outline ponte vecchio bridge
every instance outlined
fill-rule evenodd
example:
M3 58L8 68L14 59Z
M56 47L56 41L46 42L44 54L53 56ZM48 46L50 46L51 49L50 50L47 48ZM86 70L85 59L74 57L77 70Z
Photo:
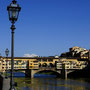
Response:
M15 57L14 60L14 70L17 71L21 71L25 73L27 73L25 74L31 76L32 79L34 77L34 73L35 74L42 71L50 71L55 72L59 74L64 78L67 78L67 75L72 72L79 69L80 70L86 67L86 66L88 62L88 58L86 56L86 59L84 57L81 61L81 59L79 60L76 58L71 59L73 58L67 58L51 57L36 57L32 58L28 57ZM10 70L11 68L11 59L9 56L7 61L5 57L0 57L0 70L1 72L5 72L6 68L6 61L7 63L7 69ZM84 58L85 60L83 60Z

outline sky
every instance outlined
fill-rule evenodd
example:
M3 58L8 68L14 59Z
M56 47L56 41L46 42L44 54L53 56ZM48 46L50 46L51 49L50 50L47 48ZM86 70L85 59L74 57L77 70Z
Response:
M40 56L51 56L60 55L61 53L69 51L69 48L74 46L78 46L83 48L90 49L90 0L17 0L17 2L21 7L21 9L18 20L15 24L16 27L14 35L14 56L21 57L27 54L28 55L35 55L33 54ZM8 17L7 7L11 2L13 0L0 0L0 52L2 56L5 56L5 49L8 48L10 52L9 55L10 57L11 53L11 29L10 31L11 23Z

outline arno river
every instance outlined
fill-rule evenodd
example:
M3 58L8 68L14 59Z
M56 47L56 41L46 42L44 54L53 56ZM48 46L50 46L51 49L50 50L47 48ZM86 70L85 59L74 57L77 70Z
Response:
M17 90L90 90L90 79L86 78L85 78L81 79L83 78L75 79L68 79L66 80L58 78L32 78L34 79L26 78L14 78L15 82L17 82L18 86L17 85Z

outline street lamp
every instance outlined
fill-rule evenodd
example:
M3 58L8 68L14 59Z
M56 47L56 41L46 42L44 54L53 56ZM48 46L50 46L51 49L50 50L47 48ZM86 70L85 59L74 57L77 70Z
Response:
M8 77L7 74L7 64L9 51L8 48L5 50L6 58L6 79Z
M18 5L16 0L13 0L12 2L7 8L9 16L9 20L10 20L12 24L11 27L12 33L11 31L12 35L11 46L11 77L10 86L10 90L15 90L14 83L13 75L14 69L14 30L16 29L14 24L18 19L19 13L21 9L21 7L19 7L19 3Z

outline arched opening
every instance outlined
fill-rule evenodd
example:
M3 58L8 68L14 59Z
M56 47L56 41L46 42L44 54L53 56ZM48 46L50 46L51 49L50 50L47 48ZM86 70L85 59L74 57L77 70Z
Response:
M42 67L47 67L47 65L48 64L44 63L43 62Z
M41 67L41 63L39 63L39 69Z
M49 66L50 68L53 67L55 66L51 63L49 63Z

